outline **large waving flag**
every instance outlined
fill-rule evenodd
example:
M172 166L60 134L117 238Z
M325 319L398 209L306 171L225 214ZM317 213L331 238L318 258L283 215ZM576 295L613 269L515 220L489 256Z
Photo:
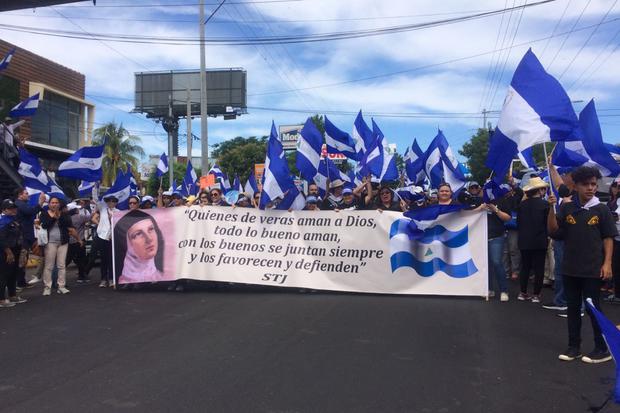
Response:
M426 174L430 181L431 188L437 188L441 183L445 182L449 184L455 193L465 185L465 178L453 153L446 138L440 129L438 133L429 146L424 156L424 166Z
M344 155L348 158L357 161L360 159L356 150L356 145L354 140L351 135L339 129L325 116L325 140L328 153L340 153Z
M295 186L290 176L290 172L287 161L285 157L282 145L278 138L277 132L275 127L275 123L272 122L272 127L267 149L263 179L262 191L259 208L264 210L267 204L274 201L278 198L283 198L286 192Z
M321 160L318 171L313 180L319 188L319 193L321 197L325 197L328 192L327 184L327 180L333 182L338 179L345 181L345 186L350 181L350 177L346 174L339 170L332 160L326 157Z
M46 173L41 168L38 158L22 148L19 149L20 163L18 171L22 177L24 186L29 195L29 203L32 205L36 205L41 193L47 194L46 193L50 192L49 180Z
M0 71L1 71L7 68L9 65L12 59L16 49L14 48L13 47L1 61L0 59Z
M485 183L482 190L483 194L483 202L488 203L498 200L504 196L511 191L511 187L507 184L498 184L495 180L490 180Z
M160 177L167 173L169 171L168 160L166 153L162 153L158 162L156 169L156 177Z
M186 171L185 175L182 182L181 193L184 196L195 195L196 191L197 191L197 187L196 183L198 179L196 174L191 163L191 160L188 159Z
M91 197L92 195L93 190L96 186L97 183L95 182L81 181L80 185L78 186L78 190L80 197Z
M558 81L546 72L530 48L526 53L519 64L514 74L506 96L498 124L492 137L486 162L486 166L494 170L496 179L503 179L513 158L520 152L536 144L552 141L564 141L577 139L578 122L569 97Z
M616 381L614 389L614 400L616 403L620 403L620 365L618 364L620 360L620 330L602 313L594 306L591 298L587 298L586 302L590 312L594 315L616 365Z
M530 168L536 170L538 169L535 161L533 157L533 147L532 147L522 150L518 153L518 157L521 162L521 164L527 168Z
M19 104L12 108L8 116L15 117L22 117L33 116L36 112L39 102L39 93L36 94L19 103Z
M95 146L83 147L79 149L65 161L61 163L58 169L58 176L94 182L102 180L102 165L104 145L99 146Z
M382 181L390 181L397 180L399 176L393 156L387 152L387 144L384 135L373 119L372 124L373 142L367 149L361 162L362 168L361 173L364 174L370 173Z
M373 133L364 120L362 115L362 111L360 110L354 122L354 125L352 133L352 138L355 144L355 151L358 155L358 159L361 160L364 155L373 142Z
M320 131L317 128L311 118L308 118L300 133L300 137L297 143L296 160L296 166L304 179L311 181L317 172L321 158L321 152L323 141Z
M48 177L50 189L48 194L51 196L54 196L60 199L65 200L67 199L65 194L61 187L59 186L55 180L55 179L48 175Z
M130 184L131 174L129 171L126 173L119 169L115 180L113 184L105 194L100 198L103 199L107 196L114 195L118 200L117 208L120 210L124 210L128 209L128 199L131 194L131 188Z
M257 182L255 177L254 170L252 170L244 187L244 193L248 193L252 198L255 193L259 192Z
M405 169L408 181L416 185L420 185L425 181L424 158L424 154L414 138L413 144L407 148L404 157L405 165Z
M584 165L591 166L598 168L603 176L610 176L615 177L620 174L620 168L603 141L600 126L596 112L594 101L592 100L584 107L579 116L579 123L582 134L582 139L578 141L559 142L554 152L553 161L555 165L568 167Z
M430 277L441 271L452 278L465 278L479 271L472 260L472 253L469 243L469 232L467 224L456 230L449 230L442 224L445 219L437 222L440 217L444 218L463 209L462 205L435 205L430 207L424 208L406 213L407 218L393 221L390 231L391 266L393 272L402 267L409 267L414 269L416 273L423 277Z

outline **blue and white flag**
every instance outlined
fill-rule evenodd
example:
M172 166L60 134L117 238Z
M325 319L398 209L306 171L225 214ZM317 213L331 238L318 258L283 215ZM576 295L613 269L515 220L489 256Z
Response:
M586 301L589 310L595 317L604 338L607 344L609 351L613 357L616 366L615 370L616 374L616 380L614 390L614 399L615 403L620 404L620 367L619 363L620 359L620 330L601 312L593 305L592 299L588 297Z
M238 191L240 193L244 192L243 191L243 187L240 181L240 179L238 175L236 173L235 177L234 182L232 186L232 190Z
M451 187L453 192L455 193L464 186L466 180L459 167L459 163L456 159L451 149L447 140L440 129L438 133L429 146L424 156L424 166L426 174L430 181L430 187L436 189L442 183L448 183Z
M518 157L521 162L521 164L527 168L530 168L534 170L538 170L538 168L534 160L533 155L533 147L530 147L518 153Z
M167 173L169 171L168 160L166 153L162 153L162 154L159 159L156 169L156 177L160 177Z
M355 142L351 135L339 129L325 116L325 140L328 153L339 153L344 155L348 158L357 161L360 159L356 150Z
M36 112L39 102L39 93L32 96L21 102L12 109L9 113L9 117L22 117L33 116Z
M409 186L397 188L395 191L397 196L401 199L411 202L416 202L425 199L424 191L422 187L413 185L409 185Z
M19 150L20 163L18 171L23 179L23 184L29 195L29 203L32 205L36 205L41 193L47 194L50 190L49 180L46 173L42 170L38 158L21 147Z
M408 181L416 185L421 185L424 181L426 176L424 166L424 154L415 139L410 147L407 147L403 160L405 161L405 169Z
M293 186L293 188L289 189L284 196L281 202L276 206L275 210L303 210L306 203L304 195L300 192L296 186Z
M300 133L300 137L297 142L296 161L296 166L304 179L311 181L317 173L321 157L321 153L323 141L322 135L315 125L311 118L308 118Z
M254 170L252 170L244 187L244 192L248 194L249 194L252 198L255 193L259 192L257 182L255 177Z
M190 160L188 159L187 165L186 172L183 179L181 189L181 194L186 197L191 195L195 195L197 191L197 187L196 183L198 179L197 175L194 170Z
M319 189L319 195L324 198L328 192L327 181L333 182L338 179L339 179L345 182L345 186L350 181L350 177L346 174L338 169L332 160L326 157L321 160L318 171L313 180Z
M287 160L285 157L282 145L278 138L275 125L272 121L272 127L270 137L268 142L263 179L263 183L259 208L264 209L270 203L279 198L284 198L285 192L295 187L294 183L290 177L290 172Z
M173 186L169 187L169 192L172 194L181 194L182 186L183 185L177 185L176 179L173 179L172 185Z
M95 182L81 181L81 182L78 188L79 196L82 197L91 197L93 193L93 189L96 187L97 183Z
M131 173L125 173L119 169L115 180L113 184L105 194L100 198L103 199L108 196L114 195L119 201L116 207L120 210L124 210L128 209L128 200L131 193L131 186L130 181L131 177Z
M577 139L578 122L569 97L558 81L546 72L533 52L529 49L517 67L508 90L497 126L490 141L490 146L486 162L486 166L494 171L497 179L503 179L509 168L511 161L519 152L538 144L551 141L564 141Z
M216 162L209 171L208 174L211 174L215 176L215 180L220 184L221 191L225 194L231 187L228 177L219 167Z
M0 59L0 71L1 71L7 68L9 65L12 59L16 49L14 48L13 47L1 61Z
M351 135L353 140L355 144L355 151L358 155L358 159L361 160L373 142L373 133L364 120L362 115L362 111L360 110L354 122L353 130Z
M373 119L372 124L373 142L368 148L361 161L362 169L360 172L365 175L365 174L370 173L382 181L390 181L397 180L399 177L394 158L387 150L387 144L384 135Z
M594 101L592 100L584 107L579 116L579 122L581 134L581 140L575 141L559 142L554 150L553 159L554 165L569 167L579 166L583 165L595 167L600 170L601 174L608 177L617 177L620 173L620 168L610 153L608 148L603 141L600 126L596 112Z
M482 189L483 195L483 200L486 204L500 199L511 191L511 187L507 184L498 184L495 180L490 180L485 183Z
M126 164L127 170L126 174L129 176L130 184L130 195L137 195L138 193L138 185L132 172L132 168L131 164L128 163Z
M48 173L48 178L50 190L49 190L48 194L50 197L53 196L63 200L66 200L66 196L64 192L60 186L57 183L53 177L51 177Z
M59 165L58 172L58 176L94 182L102 180L102 166L104 145L99 146L93 146L83 147L78 150L66 160Z
M452 278L466 278L480 271L474 262L470 239L468 222L459 216L463 206L459 205L434 205L429 207L404 213L408 218L395 220L390 229L390 256L392 272L404 267L412 268L420 277L431 277L440 271ZM456 229L448 229L456 224Z
M609 152L613 159L617 161L617 162L620 161L620 146L615 145L607 143L604 143L604 144L606 148Z

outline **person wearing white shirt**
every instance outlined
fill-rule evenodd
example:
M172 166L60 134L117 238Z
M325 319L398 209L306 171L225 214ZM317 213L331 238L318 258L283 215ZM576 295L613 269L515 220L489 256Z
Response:
M112 247L111 239L112 235L112 215L119 210L116 207L118 200L116 196L111 195L104 197L105 206L100 206L100 213L99 222L97 228L97 234L99 241L99 246L101 253L101 263L100 267L101 271L101 280L99 286L101 288L113 286Z

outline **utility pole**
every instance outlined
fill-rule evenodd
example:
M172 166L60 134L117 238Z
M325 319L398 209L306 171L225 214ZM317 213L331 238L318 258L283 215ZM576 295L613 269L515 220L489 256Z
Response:
M186 112L187 128L186 126L187 132L187 157L191 162L192 152L192 127L191 104L191 95L189 87L187 89L187 105Z
M172 95L169 95L169 99L168 118L164 120L164 125L166 130L168 134L168 163L169 169L170 187L172 187L174 178L173 175L174 158L173 153L174 128L173 107ZM173 188L173 192L174 190L177 188Z
M205 1L201 0L200 3L199 25L200 35L200 62L201 96L200 100L201 120L201 162L202 174L206 175L209 170L208 149L208 122L207 99L206 68L205 34L205 13L204 11Z
M487 113L490 112L485 109L482 110L483 120L483 129L486 129L487 127Z

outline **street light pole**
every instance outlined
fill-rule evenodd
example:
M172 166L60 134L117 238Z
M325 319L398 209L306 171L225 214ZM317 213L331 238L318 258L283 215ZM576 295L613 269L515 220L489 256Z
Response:
M208 122L207 99L206 68L205 34L205 11L204 13L205 0L200 0L200 19L199 23L200 37L200 74L201 96L200 100L201 120L201 161L202 175L206 175L209 169L208 150Z

